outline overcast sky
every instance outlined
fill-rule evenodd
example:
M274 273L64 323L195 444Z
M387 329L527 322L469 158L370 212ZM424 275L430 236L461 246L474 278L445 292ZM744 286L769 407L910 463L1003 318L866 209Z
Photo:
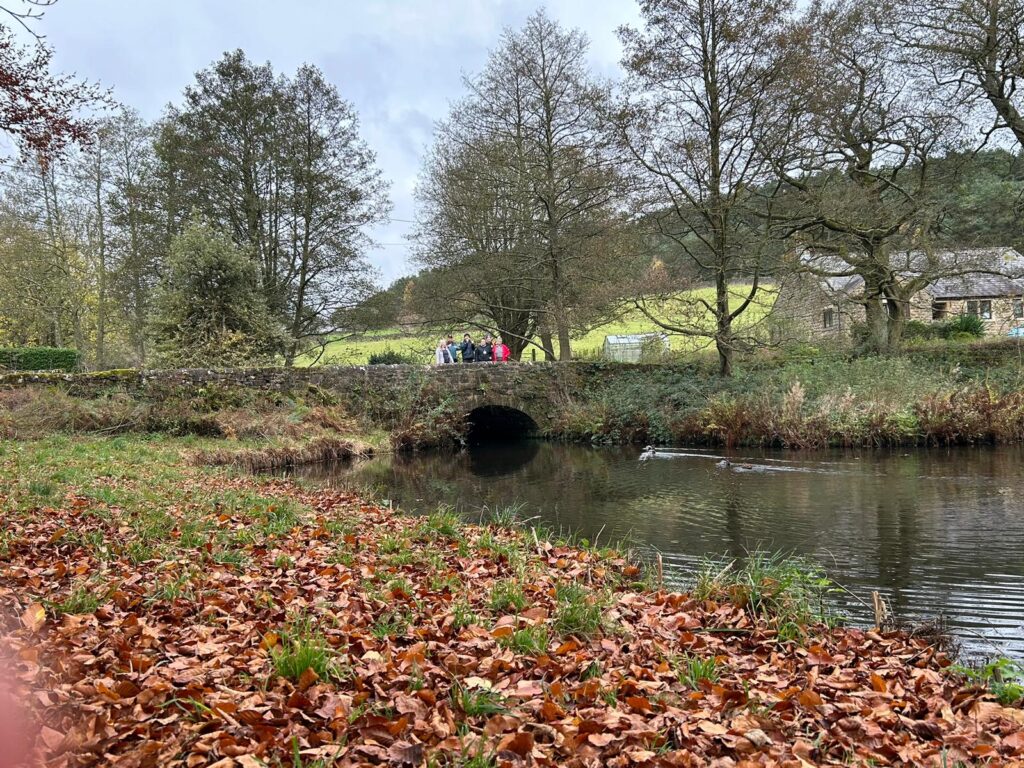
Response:
M297 0L285 4L277 0L60 0L35 26L56 50L55 70L73 72L113 88L115 98L138 109L146 118L158 118L166 104L176 101L197 70L206 67L225 51L241 47L253 62L270 61L276 71L292 73L304 61L317 65L360 113L362 134L377 154L379 165L392 184L393 222L373 233L381 245L369 255L385 283L413 269L404 237L414 216L412 193L421 158L431 139L432 125L462 93L461 76L480 70L504 27L517 27L543 3L536 0ZM623 23L637 23L636 0L549 0L545 5L550 16L569 26L581 29L590 37L592 67L599 76L616 77L621 50L614 30Z

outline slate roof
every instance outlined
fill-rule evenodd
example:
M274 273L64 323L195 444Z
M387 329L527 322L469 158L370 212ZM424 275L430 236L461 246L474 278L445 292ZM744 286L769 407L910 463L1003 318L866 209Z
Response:
M965 270L973 268L980 270L953 277L941 278L932 283L926 290L934 299L985 298L1011 297L1024 295L1024 256L1012 248L977 248L954 251L943 251L936 254L939 260L952 264L961 264ZM823 287L831 293L855 293L863 284L863 279L858 275L848 276L831 276L822 278ZM909 268L902 273L909 276L914 273L913 265L924 257L913 252L893 253L893 261L905 260ZM828 257L814 257L813 261L829 270ZM835 271L849 270L849 266L835 260ZM994 270L1005 274L993 274Z

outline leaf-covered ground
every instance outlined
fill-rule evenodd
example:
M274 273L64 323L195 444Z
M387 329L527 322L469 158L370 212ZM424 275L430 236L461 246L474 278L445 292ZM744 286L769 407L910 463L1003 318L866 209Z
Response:
M176 451L146 443L98 441L0 450L0 633L17 697L33 722L28 734L34 762L47 765L196 766L595 766L1020 765L1024 759L1024 714L950 674L947 659L924 643L901 634L818 626L782 633L740 604L647 590L640 569L619 553L554 544L542 536L499 527L466 525L449 513L414 519L363 502L351 495L238 477L175 463Z

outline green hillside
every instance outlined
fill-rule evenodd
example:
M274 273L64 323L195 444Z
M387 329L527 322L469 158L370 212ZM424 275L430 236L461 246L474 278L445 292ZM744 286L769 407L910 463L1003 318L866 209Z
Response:
M328 345L322 357L317 362L310 356L299 360L298 365L358 365L367 363L370 355L390 350L422 359L425 364L433 361L433 352L440 337L450 331L460 339L464 329L456 328L411 333L396 327L340 337ZM577 357L592 358L599 356L606 336L658 332L658 327L637 310L633 309L617 320L596 328L573 340L573 352ZM758 303L748 308L738 323L739 327L748 327L763 320L774 302L775 294L770 285L759 296ZM710 346L709 340L678 335L669 335L673 352L697 352ZM702 288L688 293L713 302L714 288ZM734 288L735 301L740 301L750 287L741 285ZM706 325L710 330L714 324L712 316L707 312ZM530 355L529 348L524 354L524 359ZM475 338L479 332L471 330ZM540 349L536 354L541 358Z

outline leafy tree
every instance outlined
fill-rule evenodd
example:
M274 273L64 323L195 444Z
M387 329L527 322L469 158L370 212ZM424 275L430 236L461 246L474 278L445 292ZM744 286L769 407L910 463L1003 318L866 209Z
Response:
M83 108L104 104L108 95L95 85L84 82L70 75L58 75L51 71L53 52L31 28L30 22L41 17L40 8L51 3L13 0L0 6L0 130L11 136L24 153L47 163L70 144L86 142L91 134L91 122L80 114ZM34 46L24 46L17 42L10 26L13 21L37 37Z
M339 309L354 306L370 293L369 271L361 253L368 243L366 228L386 217L390 204L373 154L359 136L356 114L315 67L303 66L293 78L276 77L269 64L255 65L237 50L196 75L196 82L186 90L183 105L169 109L156 144L169 232L174 233L193 209L229 232L236 243L245 247L257 264L265 303L288 331L291 340L284 352L288 364L304 349L325 342Z
M224 366L271 362L282 350L284 339L280 328L267 307L259 286L259 273L250 256L235 244L229 235L200 220L195 220L186 225L182 232L173 239L165 278L157 295L153 331L158 359L161 364L173 366L212 365Z

